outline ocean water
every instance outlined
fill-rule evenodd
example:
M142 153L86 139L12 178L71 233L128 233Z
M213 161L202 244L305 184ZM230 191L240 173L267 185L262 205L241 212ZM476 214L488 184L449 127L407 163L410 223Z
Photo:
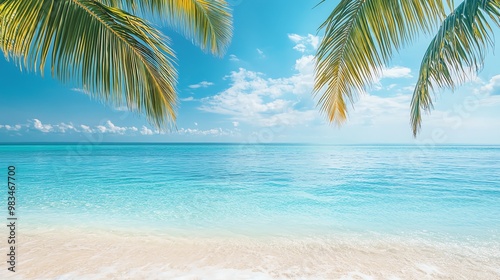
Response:
M210 144L172 144L168 145L0 145L0 164L7 178L7 165L16 166L20 259L18 279L90 279L348 279L471 279L500 279L500 147L470 146L419 147L415 146L341 146ZM93 259L90 266L77 265ZM3 251L7 242L0 241ZM7 205L5 194L1 203Z

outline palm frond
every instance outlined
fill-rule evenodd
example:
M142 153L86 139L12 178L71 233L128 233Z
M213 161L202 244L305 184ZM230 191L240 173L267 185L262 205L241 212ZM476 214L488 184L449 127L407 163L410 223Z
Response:
M232 15L228 3L224 0L145 0L141 1L131 0L98 0L104 3L115 7L119 7L130 11L135 14L139 12L145 15L152 15L161 19L188 38L191 39L204 50L222 56L228 47L232 37Z
M53 76L64 82L76 81L96 98L119 105L126 104L129 109L146 114L148 120L161 129L175 120L176 95L175 88L177 76L173 63L174 53L165 42L167 38L143 20L120 9L110 7L94 0L43 0L35 1L3 0L0 17L6 20L1 32L0 47L7 59L12 59L23 68L43 72L48 64Z
M465 0L444 20L437 33L429 45L421 64L418 81L414 91L411 106L411 122L413 134L415 137L421 128L422 116L422 111L430 111L433 106L431 95L435 87L455 89L456 85L466 81L471 73L477 73L482 68L486 52L493 44L492 31L489 20L498 26L500 22L500 0Z
M316 55L316 73L314 91L316 95L319 91L325 90L318 102L322 111L326 113L330 121L340 124L347 119L347 101L352 103L360 92L361 92L379 76L383 67L391 57L394 51L399 49L412 40L420 31L429 32L445 15L445 8L442 0L428 0L424 1L416 0L401 1L393 0L342 0L319 29L325 29L325 33Z

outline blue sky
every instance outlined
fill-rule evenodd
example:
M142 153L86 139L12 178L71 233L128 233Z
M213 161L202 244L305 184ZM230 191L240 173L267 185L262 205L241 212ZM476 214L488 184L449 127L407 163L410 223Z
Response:
M177 129L167 133L159 133L141 116L91 98L79 89L78 84L62 84L47 75L43 78L37 73L21 72L15 65L0 57L0 99L0 142L122 142L240 142L249 143L278 142L298 142L338 144L399 143L426 145L458 143L463 144L500 144L500 84L499 47L489 53L484 69L477 77L454 92L440 90L435 97L435 110L424 118L423 129L417 139L413 139L409 123L410 99L421 59L430 40L429 36L421 36L415 44L401 51L387 67L382 77L351 108L348 122L340 128L327 123L316 107L316 101L311 94L313 79L314 52L322 37L316 30L338 1L331 0L313 9L319 0L288 1L284 0L231 0L234 16L234 36L227 54L221 59L205 53L169 28L160 28L171 39L178 58L179 83L178 88L180 103L178 111ZM499 39L500 33L497 29L495 36Z

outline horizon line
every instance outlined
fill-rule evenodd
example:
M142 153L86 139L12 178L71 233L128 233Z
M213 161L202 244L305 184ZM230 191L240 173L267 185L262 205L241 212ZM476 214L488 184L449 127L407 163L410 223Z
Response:
M336 143L319 143L297 142L222 142L134 142L130 141L116 142L103 142L95 143L88 141L80 141L76 142L72 141L67 142L63 141L55 141L33 142L28 141L24 142L0 142L0 145L8 146L21 145L93 145L97 146L102 145L285 145L308 146L403 146L426 147L430 148L434 147L455 146L500 146L500 144L489 144L485 143L481 144L463 143L433 144L411 143Z

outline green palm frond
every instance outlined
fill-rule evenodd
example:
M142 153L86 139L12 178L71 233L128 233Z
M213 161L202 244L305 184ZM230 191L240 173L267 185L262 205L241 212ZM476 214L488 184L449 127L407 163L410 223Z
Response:
M4 2L0 0L0 46L3 46L3 33L7 25L8 19L7 17L2 14L2 11L5 5L5 3L2 3ZM10 48L10 44L4 44L9 48Z
M411 106L411 123L414 136L416 136L421 126L422 111L430 111L433 106L431 96L434 86L441 88L446 87L453 90L456 86L467 79L470 73L476 73L482 68L486 51L493 45L492 30L489 24L489 20L498 25L500 24L500 1L494 0L465 0L444 20L436 35L431 42L422 61L417 84L414 91Z
M409 0L405 1L393 0L342 0L319 29L325 29L325 35L316 54L316 74L314 90L316 94L321 90L325 90L318 102L321 107L321 111L325 112L331 122L342 123L347 119L347 101L352 103L360 92L361 92L379 76L383 67L391 57L394 51L399 49L409 42L421 31L428 32L445 16L445 8L442 0Z
M232 15L228 3L224 0L145 0L141 1L131 0L99 0L103 3L129 10L134 14L138 12L143 14L156 16L165 21L188 38L191 39L204 50L217 55L223 55L225 52L231 40L232 34Z
M108 6L94 0L5 0L0 3L2 7L0 18L4 19L0 41L0 47L7 59L12 59L22 68L43 72L47 64L53 76L64 82L76 81L87 91L99 99L119 105L125 103L129 109L145 113L149 121L161 129L175 120L176 95L175 88L177 76L173 63L174 53L166 43L166 37L143 20L120 9Z

